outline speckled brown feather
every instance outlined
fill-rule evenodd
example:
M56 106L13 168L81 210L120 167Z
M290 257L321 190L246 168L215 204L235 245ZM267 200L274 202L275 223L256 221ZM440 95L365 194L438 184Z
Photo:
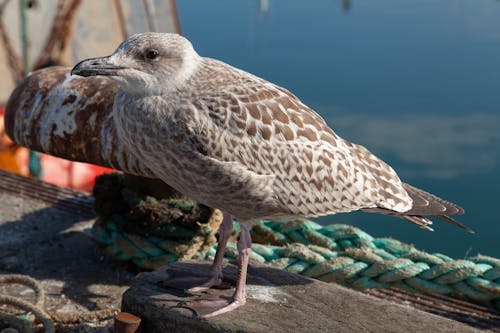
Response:
M289 219L346 212L360 209L403 217L425 228L430 222L424 215L434 216L459 225L446 215L463 213L461 208L402 182L392 168L363 147L344 140L334 133L320 116L287 90L265 80L216 60L200 57L187 40L177 35L147 33L133 36L122 44L111 56L102 58L119 66L120 71L109 77L121 84L113 105L111 129L120 145L127 151L127 165L137 165L137 170L147 170L147 175L159 178L179 191L194 198L207 205L219 208L233 215L241 221L255 221L261 219ZM157 61L146 61L144 50L154 47L163 56ZM87 64L95 64L95 57Z
M376 207L399 213L403 213L412 209L412 199L392 168L376 157L365 148L342 139L331 130L322 118L287 90L250 74L213 59L201 58L199 68L188 81L185 89L178 89L174 94L152 104L160 103L169 124L188 124L184 133L178 133L184 140L189 137L189 145L182 153L194 150L198 152L189 159L172 166L184 168L185 172L173 175L161 173L167 183L209 205L226 210L241 219L290 218L301 216L316 216ZM163 133L170 133L163 142L171 141L173 129L160 126L152 121L150 131L154 130L153 137L161 137ZM129 123L129 130L140 121L144 121L144 111L139 118L130 118L130 113L121 121ZM195 181L179 183L179 179L185 179L187 175ZM158 172L173 168L163 163ZM200 165L205 166L201 173L189 171L199 170ZM127 100L123 105L129 105L138 101ZM214 182L213 178L226 179L218 183ZM156 148L165 152L164 146Z

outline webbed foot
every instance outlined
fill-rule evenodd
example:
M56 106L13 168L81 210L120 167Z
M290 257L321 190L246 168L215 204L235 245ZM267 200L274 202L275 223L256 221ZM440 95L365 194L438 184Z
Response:
M195 312L199 318L208 318L219 315L224 313L229 312L245 304L245 300L238 300L231 296L217 295L205 295L196 300L186 302L182 302L179 306L185 308L187 308Z

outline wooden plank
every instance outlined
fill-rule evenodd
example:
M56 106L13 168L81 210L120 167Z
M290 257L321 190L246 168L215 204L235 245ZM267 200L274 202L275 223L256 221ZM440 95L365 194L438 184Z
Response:
M88 193L82 192L67 188L63 188L35 179L26 177L0 170L0 193L4 192L12 194L19 198L34 199L50 205L55 208L74 213L86 218L91 218L95 217L95 213L93 209L93 197ZM0 218L2 213L0 209Z
M249 268L248 290L249 298L245 306L229 313L205 320L200 320L194 317L192 311L178 307L180 302L196 299L195 295L161 287L161 281L165 280L172 270L192 271L197 274L208 272L209 264L202 262L178 262L156 272L140 274L123 296L122 309L143 318L143 333L154 332L319 332L480 332L464 324L374 297L331 283L326 283L268 267L254 266ZM234 285L237 271L235 265L227 265L224 269L225 278ZM231 294L232 290L209 290L210 294Z

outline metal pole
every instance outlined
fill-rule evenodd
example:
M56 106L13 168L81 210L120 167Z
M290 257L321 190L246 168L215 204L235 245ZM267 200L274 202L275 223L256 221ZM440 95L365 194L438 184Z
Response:
M27 24L27 0L20 0L20 20L21 40L23 67L24 73L28 73L29 72L28 65L28 47Z
M148 30L153 31L157 32L158 30L155 18L156 18L156 9L154 3L150 0L143 0L144 7L145 9L147 22L148 24Z

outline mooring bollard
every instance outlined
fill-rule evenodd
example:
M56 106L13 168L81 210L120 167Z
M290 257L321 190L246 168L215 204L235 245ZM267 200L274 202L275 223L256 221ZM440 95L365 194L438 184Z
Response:
M114 328L114 333L139 333L139 327L142 319L130 313L126 312L121 312L115 315Z

